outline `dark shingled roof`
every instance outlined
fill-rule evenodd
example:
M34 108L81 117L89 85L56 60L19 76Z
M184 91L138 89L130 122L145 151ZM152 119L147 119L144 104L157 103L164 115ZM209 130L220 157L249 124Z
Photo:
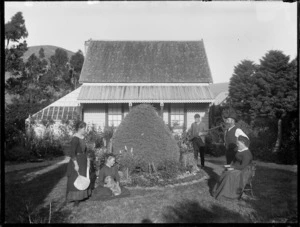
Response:
M212 78L203 42L203 40L199 41L95 41L91 40L89 44L79 81L82 83L194 83L212 83Z

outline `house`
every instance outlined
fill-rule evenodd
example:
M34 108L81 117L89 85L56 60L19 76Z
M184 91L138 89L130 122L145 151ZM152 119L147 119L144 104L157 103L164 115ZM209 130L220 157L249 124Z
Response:
M77 106L81 119L89 124L93 124L102 128L109 126L118 126L133 106L143 103L148 103L153 105L157 110L158 115L162 117L165 122L176 131L182 131L189 127L194 120L194 114L199 113L208 128L208 116L209 106L215 101L209 85L213 82L204 46L203 40L197 41L102 41L90 40L85 42L86 54L79 81L82 85L78 91L77 102Z
M165 123L180 130L189 127L194 120L194 114L199 113L204 117L203 120L208 125L208 119L207 114L209 109L209 105L215 100L208 85L213 82L204 46L203 40L199 41L95 41L91 40L86 42L87 52L80 77L79 82L83 84L77 100L80 104L82 119L86 122L97 124L102 127L109 126L118 126L123 119L133 106L143 103L149 103L156 107L158 113L163 119Z

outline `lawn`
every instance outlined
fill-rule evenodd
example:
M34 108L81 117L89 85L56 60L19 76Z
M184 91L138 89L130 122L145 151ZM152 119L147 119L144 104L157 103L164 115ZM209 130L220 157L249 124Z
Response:
M20 176L40 169L32 169L22 173L14 172L6 174L5 187L5 218L7 223L29 222L29 215L32 222L49 222L50 201L51 203L51 223L139 223L143 222L164 223L252 223L260 222L269 223L297 222L298 205L297 200L297 173L279 168L270 168L258 165L254 182L254 191L255 199L245 198L238 202L218 202L211 197L210 192L220 171L215 167L224 164L222 159L209 158L209 162L204 172L211 177L196 183L180 186L155 189L130 188L131 196L108 201L84 201L76 209L70 204L62 206L66 184L66 163L28 181L20 181Z

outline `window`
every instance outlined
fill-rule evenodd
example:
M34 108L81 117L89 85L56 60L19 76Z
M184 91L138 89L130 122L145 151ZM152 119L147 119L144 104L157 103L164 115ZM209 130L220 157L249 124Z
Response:
M111 126L118 127L122 120L122 111L121 104L109 104L108 107L108 126Z
M170 114L171 126L172 127L176 129L182 129L184 125L184 104L171 104L171 110Z

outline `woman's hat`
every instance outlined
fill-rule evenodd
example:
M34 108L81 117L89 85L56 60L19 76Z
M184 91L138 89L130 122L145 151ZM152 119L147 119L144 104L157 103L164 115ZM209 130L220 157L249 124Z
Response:
M90 183L90 179L81 175L80 176L78 172L78 177L76 179L74 183L74 186L79 190L85 190L89 187Z

